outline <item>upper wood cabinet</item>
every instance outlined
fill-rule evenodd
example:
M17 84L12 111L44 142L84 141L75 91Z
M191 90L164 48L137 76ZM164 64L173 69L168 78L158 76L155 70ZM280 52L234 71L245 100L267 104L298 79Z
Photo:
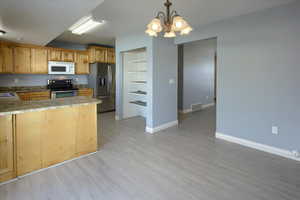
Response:
M2 44L0 46L0 73L13 73L13 47L12 45Z
M107 62L110 63L115 63L115 49L113 48L108 48L107 51Z
M13 123L13 119L12 115L8 115L4 116L0 116L0 168L0 182L8 180L15 177L16 175L15 170L15 166L14 157L15 159L14 152L14 138Z
M31 51L31 73L46 74L48 73L48 66L47 49L41 48L32 48Z
M74 60L74 52L68 51L62 51L62 61L67 62L73 62Z
M52 49L48 50L48 60L51 61L61 61L62 59L62 52L59 50Z
M15 73L19 73L26 74L31 73L31 49L28 47L15 47L14 50L14 71Z
M92 45L89 49L90 62L93 63L98 62L102 63L106 63L107 61L107 48L103 47L93 46Z
M87 52L76 52L75 55L75 59L76 65L75 70L76 68L76 74L87 74L91 73L89 71L89 56Z

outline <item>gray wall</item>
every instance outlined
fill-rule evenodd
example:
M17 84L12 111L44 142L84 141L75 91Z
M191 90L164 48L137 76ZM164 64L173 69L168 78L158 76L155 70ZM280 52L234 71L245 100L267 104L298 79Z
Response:
M12 75L0 75L0 87L5 87L34 86L43 86L47 85L47 80L49 79L62 78L70 78L75 80L75 84L87 84L87 76L85 75L73 75L75 76L70 75L66 76L58 75L32 75L18 74L14 74Z
M181 56L183 57L183 61L182 65L179 65L179 68L184 68L182 69L183 77L182 75L183 81L181 87L179 87L179 91L182 95L182 101L180 107L183 110L190 109L192 104L207 104L214 103L214 70L215 64L214 59L217 46L217 41L214 37L214 39L210 39L198 41L187 43L183 45L183 52Z
M153 52L154 50L154 55L153 78L153 123L154 127L155 127L171 122L177 121L177 68L178 64L177 59L178 56L177 47L174 43L174 39L159 38L155 38ZM173 80L173 84L169 82Z
M189 36L176 39L177 44L214 37L218 37L217 99L217 132L288 150L300 149L300 136L298 127L300 112L300 95L299 91L300 79L299 55L300 49L300 2L274 8L248 15L234 18L199 28L199 31L195 31ZM271 132L271 125L279 125L279 134L274 136Z

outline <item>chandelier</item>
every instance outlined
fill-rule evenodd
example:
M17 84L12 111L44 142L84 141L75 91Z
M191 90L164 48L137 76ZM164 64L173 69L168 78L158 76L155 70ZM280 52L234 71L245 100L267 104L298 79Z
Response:
M166 0L165 4L164 5L166 8L166 13L160 11L154 19L147 25L147 30L144 32L151 36L157 37L159 33L163 31L164 33L164 37L169 38L176 37L176 32L180 32L180 35L186 35L190 33L193 29L180 15L179 16L175 10L171 11L170 10L171 5L172 7L172 3L168 0Z

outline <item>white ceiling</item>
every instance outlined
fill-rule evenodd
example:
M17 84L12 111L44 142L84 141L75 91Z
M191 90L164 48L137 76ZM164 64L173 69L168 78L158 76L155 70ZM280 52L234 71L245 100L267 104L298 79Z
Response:
M100 4L104 1L102 0L0 0L0 29L4 29L7 33L1 39L16 41L26 43L42 45L46 44L61 34L75 22L83 16L89 13Z
M133 32L144 32L145 27L151 19L155 16L157 12L164 9L163 4L166 0L105 0L103 4L99 5L93 12L94 17L99 20L105 19L107 23L82 36L73 35L68 30L56 39L60 41L74 42L84 44L94 43L112 45L114 44L114 38L118 35L125 34L129 34ZM291 2L294 0L170 0L173 4L173 9L176 9L193 27L197 27L217 21L236 16L238 16L261 10L282 4Z
M101 44L114 45L114 38L118 35L134 33L138 32L143 33L146 25L155 16L157 12L164 9L163 4L165 0L104 0L66 0L0 0L0 29L6 30L7 34L3 37L4 39L27 43L44 45L57 37L56 40L84 44L96 43ZM236 16L246 14L290 2L295 0L171 0L173 4L173 9L176 9L195 28L206 24ZM107 23L86 34L79 36L71 34L67 29L78 20L82 17L92 12L96 19L100 20L105 19Z

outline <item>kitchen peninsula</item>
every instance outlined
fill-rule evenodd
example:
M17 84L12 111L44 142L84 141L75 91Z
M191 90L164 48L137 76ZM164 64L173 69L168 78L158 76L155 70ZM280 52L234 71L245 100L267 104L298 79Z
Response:
M71 97L65 98L36 101L0 101L0 183L34 171L54 165L89 153L96 152L98 143L97 138L97 113L96 106L102 101L88 97Z

